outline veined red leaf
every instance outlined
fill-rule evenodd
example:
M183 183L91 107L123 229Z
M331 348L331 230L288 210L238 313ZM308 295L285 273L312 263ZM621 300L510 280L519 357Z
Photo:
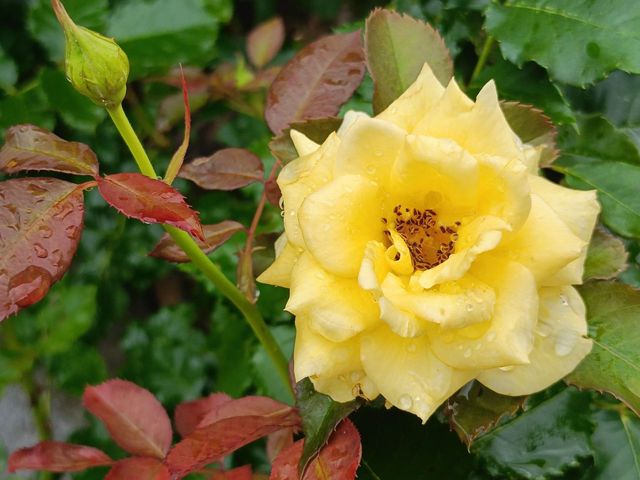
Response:
M350 420L344 419L339 425L326 444L309 464L301 480L355 480L357 470L361 460L362 448L358 431ZM270 480L289 480L299 478L298 467L302 455L304 440L300 440L289 447L280 454L273 464Z
M150 178L138 173L121 173L97 178L99 192L107 202L126 216L138 219L146 223L155 223L168 224L179 228L204 241L204 236L197 212L191 209L186 203L183 196L176 190L162 181Z
M176 429L183 438L194 431L203 418L213 411L218 409L224 403L231 401L231 397L223 393L215 393L204 398L179 404L176 408L174 415L174 420Z
M32 470L56 472L67 472L80 471L92 467L108 465L112 464L113 460L103 452L91 447L54 441L44 441L32 447L24 448L12 453L8 461L8 472L14 472L18 470Z
M294 443L294 429L283 429L270 434L267 438L267 456L272 463L282 451L290 446Z
M265 117L270 128L275 134L279 134L291 123L313 118L329 117L337 114L341 105L347 101L361 82L365 71L364 56L360 31L350 33L333 35L317 40L300 51L280 72L272 84L267 97Z
M247 52L249 59L253 65L260 69L270 62L280 50L283 44L285 37L284 23L280 17L276 17L260 24L249 33L247 41Z
M203 232L205 237L205 241L196 240L198 244L205 253L210 253L226 242L231 236L239 231L244 230L244 226L238 222L227 220L217 224L207 225L203 225ZM184 252L173 240L170 235L165 233L149 255L150 256L163 259L171 262L180 263L190 262L189 258Z
M181 84L183 93L184 111L184 119L185 127L183 141L174 154L168 166L164 181L171 186L182 166L186 152L189 146L191 127L191 117L187 85L184 73L181 67Z
M252 480L253 476L252 469L250 465L246 465L244 466L225 471L220 471L215 473L211 476L211 480Z
M72 183L52 178L21 178L0 182L0 321L26 307L42 299L52 285L61 278L69 267L77 248L83 225L84 204L82 187Z
M116 462L105 478L105 480L170 480L170 474L166 466L162 463L154 458L142 457L132 457Z
M198 158L183 166L178 176L192 181L202 188L210 190L233 190L253 183L262 181L264 177L264 167L260 158L248 150L239 148L227 148L218 151L211 156Z
M105 425L114 441L127 452L136 455L160 458L164 458L171 444L172 436L172 430L169 418L165 410L155 397L148 391L128 381L114 379L97 386L90 386L86 388L83 397L83 403L86 409L101 420Z
M282 428L297 427L301 421L295 409L289 406L264 397L247 397L224 403L216 410L202 420L199 427L172 448L167 457L166 462L171 473L178 476L184 475L224 456L247 444Z
M36 170L45 170L84 175L94 176L98 175L99 167L95 153L86 144L66 141L46 130L33 125L25 124L14 126L8 129L5 135L5 143L0 152L0 170L10 174L23 171Z

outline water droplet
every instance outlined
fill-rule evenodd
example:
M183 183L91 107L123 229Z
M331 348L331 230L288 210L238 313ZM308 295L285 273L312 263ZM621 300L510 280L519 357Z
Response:
M284 210L283 209L280 213L281 217L283 217L284 219L285 214Z
M59 219L63 219L65 218L74 211L74 207L71 202L64 202L57 207L57 211L54 215L54 218Z
M497 336L496 332L490 331L492 332L488 332L487 336L487 340L490 342L496 341L495 340Z
M378 157L382 157L383 153L382 151L375 151L374 154L374 156L380 158Z
M21 272L15 275L9 280L8 289L9 297L14 304L20 307L26 307L42 299L49 289L52 282L52 278L48 271L40 267L31 265Z
M362 377L362 372L358 371L354 371L350 373L350 378L352 382L356 382L360 380Z
M600 55L600 46L594 42L588 42L586 46L586 50L589 57L594 58L598 58Z
M477 343L477 345L476 343L474 347L475 349L476 350L480 350L482 346L482 344L481 343Z
M78 227L74 225L70 225L65 228L65 235L70 239L74 240L78 238L79 234L80 231Z
M578 335L575 331L569 330L561 330L557 335L554 349L556 354L561 357L568 355L572 352L578 340Z
M346 381L346 376L344 374L340 374L339 376L338 374L338 380L342 381L342 382Z
M34 183L32 183L27 186L27 190L32 194L36 196L40 196L45 195L48 191L44 188Z
M504 367L499 367L499 370L506 372L508 372L514 369L514 366L502 366Z
M42 258L46 258L48 255L48 250L40 244L36 242L33 246L37 257Z
M466 311L468 312L472 312L474 310L474 306L472 304L468 303L467 305L466 303Z
M285 197L281 196L278 202L279 208L282 210L284 210L284 198Z
M464 355L463 353L464 358L468 358L470 357L472 352L470 351L472 350L469 349L465 350Z
M45 239L50 238L53 234L53 232L51 228L47 225L41 225L38 229L39 232L41 237Z
M412 353L416 352L417 348L416 344L413 342L411 342L406 345L406 350L407 352Z
M57 249L55 249L51 254L51 262L54 267L59 267L62 265L63 257L61 250Z
M567 299L564 295L560 295L560 300L562 305L564 306L568 306L569 304Z
M170 199L174 197L174 193L172 192L164 192L160 194L160 198L167 200Z
M411 398L408 394L404 394L399 397L398 403L398 407L404 410L407 410L411 408L413 404L413 402Z
M295 210L291 210L289 213L290 216L293 217L296 215L296 211Z

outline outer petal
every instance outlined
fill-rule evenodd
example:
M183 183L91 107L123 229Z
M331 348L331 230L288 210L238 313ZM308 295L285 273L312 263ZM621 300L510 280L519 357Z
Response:
M549 181L543 177L529 176L532 192L541 197L578 238L585 242L585 247L577 258L554 275L544 280L544 285L562 285L582 283L582 278L587 250L586 246L590 241L600 209L595 191L585 191L569 189Z
M256 278L258 282L289 288L290 284L292 270L300 255L300 250L289 243L286 234L283 233L275 243L276 259L263 273Z
M340 141L337 135L331 134L322 146L309 155L303 156L291 162L285 166L278 177L278 184L282 192L282 197L284 205L284 223L289 241L297 247L304 247L304 243L298 220L298 211L305 198L331 180L333 165Z
M372 240L382 241L381 210L378 185L367 178L355 175L347 175L338 178L307 197L300 209L298 216L305 244L308 250L323 267L330 272L342 276L355 278L357 276L367 243Z
M310 328L307 320L303 317L296 317L296 338L294 354L294 373L297 381L307 377L311 379L316 390L330 396L338 402L347 402L358 396L363 396L368 399L373 399L378 396L378 391L374 384L364 374L360 360L360 343L358 338L354 338L345 342L335 343L316 333Z
M532 194L532 205L530 214L522 228L517 231L512 238L505 240L495 252L501 254L524 265L532 271L538 283L543 282L554 275L561 269L579 257L587 246L587 242L575 235L567 225L539 195Z
M534 348L530 355L530 364L504 369L492 369L479 374L478 380L496 392L513 396L531 394L547 387L571 372L590 351L592 347L592 341L586 338L587 326L585 319L585 307L579 295L573 287L559 287L543 288L540 293L540 320L537 328Z
M358 282L361 288L371 293L376 299L382 294L381 289L381 284L389 271L390 267L385 257L386 248L381 242L371 241L366 245L364 257L362 261L358 276Z
M379 317L378 305L372 299L371 294L361 289L356 280L339 277L325 272L309 253L304 253L297 262L292 274L291 293L286 309L297 316L304 316L310 327L330 340L336 342L342 342L365 330L378 321Z
M496 302L491 320L483 323L460 329L433 328L428 331L434 352L442 361L455 368L478 369L494 368L499 366L525 364L529 361L528 355L533 347L533 332L538 316L538 302L537 287L532 274L524 267L514 262L506 262L492 257L483 257L474 264L472 273L495 290Z
M392 123L378 119L361 116L354 120L352 124L345 131L337 154L334 172L335 176L355 174L368 177L382 185L387 183L390 171L405 142L406 132Z
M416 414L425 422L441 403L464 384L474 377L474 371L458 371L440 361L432 352L427 337L408 339L397 336L384 325L377 329L362 336L361 351L362 364L367 375L379 389L388 402L399 408Z
M392 122L408 132L412 132L416 124L422 119L429 114L444 92L444 88L434 75L428 64L425 63L419 75L414 83L397 99L385 110L378 115L377 118Z
M415 128L415 133L442 138L452 139L472 154L477 153L500 156L504 158L521 158L522 152L518 146L517 136L513 132L509 126L500 107L494 82L487 83L479 93L474 104L460 89L453 78L438 103L433 109Z
M292 129L290 132L290 136L298 154L300 157L304 156L309 155L317 150L321 146L307 137L307 136L300 132Z

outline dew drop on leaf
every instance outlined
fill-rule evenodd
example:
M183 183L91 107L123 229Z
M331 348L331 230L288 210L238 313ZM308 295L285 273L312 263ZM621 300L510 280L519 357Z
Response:
M9 281L9 295L13 303L20 307L26 307L42 299L49 289L52 282L52 278L48 271L40 267L32 265L12 277Z

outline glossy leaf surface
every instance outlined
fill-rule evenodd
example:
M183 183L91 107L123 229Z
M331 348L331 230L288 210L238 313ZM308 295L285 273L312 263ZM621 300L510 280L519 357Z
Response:
M174 415L175 425L177 431L183 438L194 431L202 420L204 418L213 411L218 409L222 404L232 400L231 397L223 393L216 393L197 400L182 403L177 406Z
M13 453L9 459L8 469L11 473L20 470L43 470L53 472L69 472L78 471L97 466L110 465L114 461L103 452L95 448L54 441L45 441L31 447L21 449Z
M118 445L131 454L150 457L163 458L169 449L172 438L172 431L170 421L165 410L155 397L148 391L130 382L117 379L108 381L100 385L87 387L83 396L83 403L86 409L101 420L105 425L111 436Z
M143 457L132 457L116 462L105 478L105 480L131 480L135 478L137 480L170 480L170 475L166 466L156 459Z
M5 143L0 152L0 170L10 174L30 170L47 170L75 174L94 176L98 174L99 166L95 154L88 146L81 143L66 141L48 131L33 125L17 125L7 130L5 137Z
M247 39L247 54L252 64L258 68L262 68L271 61L280 50L284 41L285 36L284 23L280 17L276 17L259 25L250 32Z
M138 173L122 173L97 178L99 191L102 196L108 203L126 216L140 220L146 223L158 223L171 225L181 229L195 237L204 240L202 229L197 213L188 206L183 197L178 191L160 180L155 180Z
M264 167L259 157L248 150L239 148L227 148L218 151L209 157L200 157L184 165L180 171L179 176L191 180L202 188L212 190L232 190L243 187L252 183L262 181L264 177Z
M212 225L202 225L205 241L197 240L198 245L206 253L210 253L225 243L231 236L240 231L244 230L244 226L237 222L228 220ZM169 234L165 233L159 242L149 254L150 256L177 263L184 263L190 261L189 257L183 251L173 240Z
M600 279L605 280L613 278L626 269L628 254L625 249L624 244L619 238L613 235L601 226L594 231L588 250L583 278L586 280L591 279Z
M22 178L0 182L0 320L42 299L52 285L61 278L69 267L78 245L83 225L84 206L82 189L72 183L52 178Z
M314 118L330 117L337 114L341 105L348 100L361 82L364 74L365 66L360 31L350 33L340 34L324 37L303 48L280 72L272 84L268 94L265 115L268 125L274 133L279 134L292 123Z

